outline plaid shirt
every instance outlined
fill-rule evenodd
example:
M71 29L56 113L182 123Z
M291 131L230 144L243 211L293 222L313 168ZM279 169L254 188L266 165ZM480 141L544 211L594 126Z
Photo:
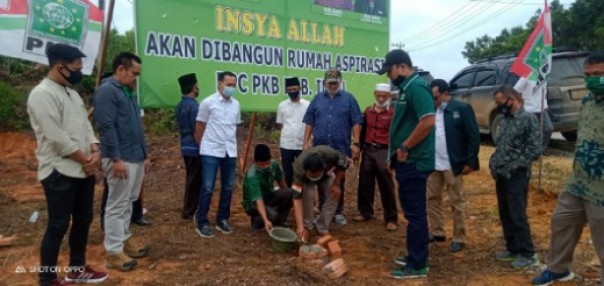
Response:
M489 166L493 178L511 178L512 172L520 168L526 168L529 178L531 174L531 163L540 156L542 142L540 137L539 124L536 116L525 111L522 107L521 109L504 118L500 124L500 133L496 141L496 150L490 159Z

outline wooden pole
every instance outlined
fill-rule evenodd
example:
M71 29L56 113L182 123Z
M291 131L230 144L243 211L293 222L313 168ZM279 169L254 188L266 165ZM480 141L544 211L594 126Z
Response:
M99 6L103 13L103 17L106 21L105 20L105 25L103 31L99 56L97 64L97 75L95 87L99 87L104 71L104 64L107 52L108 43L111 26L115 4L115 0L109 0L109 7L108 14L106 20L104 14L104 0L99 0ZM93 108L90 108L88 112L88 117L92 116Z
M253 136L255 123L256 119L256 114L254 111L251 116L250 125L249 125L247 138L244 147L244 153L242 159L241 161L240 159L240 172L243 176L246 170L246 165L249 152L251 145L251 141Z
M544 103L546 95L547 89L547 82L544 89L542 87L541 102L540 124L540 129L539 127L540 132L541 144L542 148L541 153L539 159L539 165L538 186L538 190L541 191L542 173L543 159L543 155L545 151L545 146L543 146L543 136L544 136L543 132L544 122L543 124L544 118L544 112L546 112L544 107Z

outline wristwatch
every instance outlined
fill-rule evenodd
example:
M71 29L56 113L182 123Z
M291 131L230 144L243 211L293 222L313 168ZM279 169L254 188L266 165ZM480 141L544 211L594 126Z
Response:
M403 142L399 148L400 151L404 153L408 153L409 149Z

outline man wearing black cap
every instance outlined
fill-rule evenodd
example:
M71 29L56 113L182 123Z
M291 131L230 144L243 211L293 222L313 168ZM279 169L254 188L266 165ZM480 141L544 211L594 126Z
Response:
M71 231L69 237L70 261L69 260L70 271L65 278L67 282L99 283L107 279L107 273L94 271L86 262L86 249L90 225L93 218L93 210L95 175L100 166L99 143L88 120L84 104L79 94L71 87L82 80L82 57L86 56L76 48L63 44L54 44L48 48L46 52L49 62L49 71L46 78L31 91L27 105L31 125L37 140L38 178L42 184L47 203L48 217L47 229L42 240L40 251L40 285L64 285L64 281L57 280L57 272L51 270L57 267L58 256L63 238L71 222Z
M387 54L381 70L377 74L387 74L393 85L400 88L390 129L389 150L391 165L396 170L396 178L398 182L400 203L408 223L407 230L407 257L396 257L395 262L403 267L390 272L392 277L400 279L427 277L427 266L429 237L426 208L426 183L428 175L434 170L435 160L435 136L434 132L435 118L435 110L433 98L430 89L424 80L415 72L409 55L401 49L391 51Z
M306 125L304 134L303 149L305 150L310 147L310 136L313 136L312 146L323 145L327 145L357 162L360 156L360 132L362 120L362 115L358 103L353 95L340 89L342 80L342 76L339 70L331 68L325 72L324 84L325 90L321 92L312 100L304 117L303 121ZM341 191L334 221L339 225L343 225L348 224L343 214L345 180L341 179ZM321 207L325 201L325 196L323 192L319 192Z
M286 186L281 169L277 162L272 159L270 148L264 144L259 144L255 146L254 155L254 164L247 171L244 178L243 189L243 199L242 204L245 211L251 218L251 228L254 233L263 228L267 231L271 230L273 226L283 226L287 225L286 221L293 204L293 192ZM279 184L279 189L274 189L274 183Z
M281 131L280 142L280 147L281 159L287 186L291 187L293 176L293 169L292 165L294 161L300 154L303 148L304 130L305 126L302 120L306 112L310 102L300 97L300 83L297 77L285 78L287 95L290 99L282 101L279 105L277 110L276 121L278 127Z
M196 212L199 198L199 192L201 184L201 164L199 152L199 145L196 143L194 135L197 115L199 106L196 100L199 94L199 89L195 73L189 73L178 78L182 96L181 100L176 109L176 118L178 123L180 134L180 147L184 162L186 171L185 189L184 193L182 214L183 219L191 220Z

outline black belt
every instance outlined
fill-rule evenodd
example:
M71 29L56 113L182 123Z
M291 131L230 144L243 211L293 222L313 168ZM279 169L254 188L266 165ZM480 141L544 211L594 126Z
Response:
M370 148L377 149L388 149L388 145L386 144L367 143L365 143L365 146Z

